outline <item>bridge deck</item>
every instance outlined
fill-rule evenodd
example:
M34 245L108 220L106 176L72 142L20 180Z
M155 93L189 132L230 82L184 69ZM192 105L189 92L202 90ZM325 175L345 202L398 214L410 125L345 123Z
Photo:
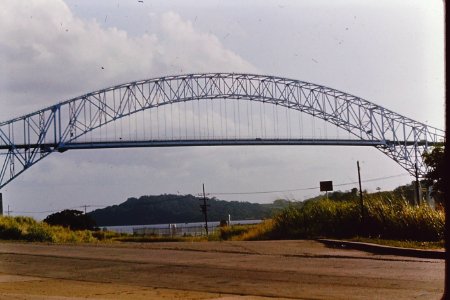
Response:
M79 149L96 149L119 148L150 147L169 147L192 146L230 146L253 145L322 145L349 146L386 146L386 142L375 140L336 139L270 139L256 138L254 139L213 139L191 140L144 140L128 141L124 140L116 141L99 141L77 142L67 143L62 145L58 145L54 143L32 144L17 144L13 146L17 149L28 149L39 148L50 151L56 149L60 151ZM396 144L409 145L413 145L415 142L407 141L396 141ZM11 150L11 145L0 145L0 150Z

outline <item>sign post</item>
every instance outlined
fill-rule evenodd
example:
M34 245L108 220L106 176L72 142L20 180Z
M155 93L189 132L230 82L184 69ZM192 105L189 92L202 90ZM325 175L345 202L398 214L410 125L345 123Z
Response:
M207 200L206 197L204 183L203 186L203 204L200 205L202 213L204 214L205 224L206 235L208 236L209 234L208 229L208 225L207 210L210 205L207 204Z
M326 192L326 196L328 200L328 191L333 191L333 186L332 181L321 181L320 184L320 191L324 191Z
M358 178L359 186L360 201L361 217L361 228L363 228L364 222L364 209L363 194L361 182L360 169L359 161L357 161Z

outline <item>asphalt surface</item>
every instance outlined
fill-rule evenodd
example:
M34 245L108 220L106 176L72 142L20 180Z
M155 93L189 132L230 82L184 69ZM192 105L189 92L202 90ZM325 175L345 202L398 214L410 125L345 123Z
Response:
M85 245L57 245L14 243L0 243L0 299L78 299L82 298L101 299L264 299L268 298L305 299L440 299L444 286L444 263L442 259L412 257L373 253L345 248L330 248L317 241L262 241L258 242L219 242Z

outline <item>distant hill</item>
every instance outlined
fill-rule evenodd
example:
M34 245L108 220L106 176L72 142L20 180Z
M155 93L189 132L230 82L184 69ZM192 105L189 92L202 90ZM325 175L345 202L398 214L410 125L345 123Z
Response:
M203 199L190 195L179 195L166 194L157 196L141 196L139 199L135 198L131 198L120 204L107 207L103 209L98 209L88 214L96 221L98 226L133 225L176 223L201 222L205 219L200 209ZM218 200L214 198L208 200L208 220L213 221L227 220L230 213L232 220L259 219L268 218L276 211L286 207L291 202L284 200L277 200L270 204L260 204L247 202L229 201Z

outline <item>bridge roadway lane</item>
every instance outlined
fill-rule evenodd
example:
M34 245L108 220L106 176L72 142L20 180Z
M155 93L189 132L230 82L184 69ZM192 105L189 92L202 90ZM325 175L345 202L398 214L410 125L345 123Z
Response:
M372 254L354 250L332 249L314 241L263 241L259 242L219 242L134 244L56 245L0 242L0 299L62 299L92 298L111 299L265 299L265 297L307 299L439 299L443 291L444 261Z

